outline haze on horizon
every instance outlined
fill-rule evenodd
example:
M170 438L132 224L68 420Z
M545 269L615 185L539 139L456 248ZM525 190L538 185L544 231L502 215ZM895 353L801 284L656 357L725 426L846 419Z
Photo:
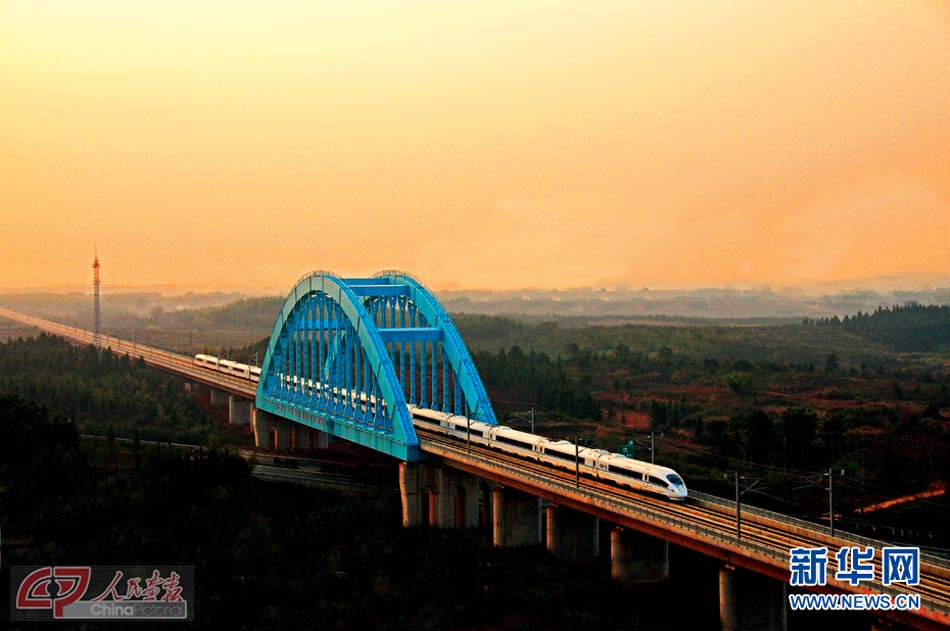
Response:
M119 0L8 0L0 4L0 287L88 286L94 244L103 262L103 285L260 289L287 287L312 268L354 276L391 268L406 269L435 289L606 286L797 285L880 277L946 277L950 269L950 5L940 0L808 2L607 1L592 7L580 2L338 3L274 0L138 3Z

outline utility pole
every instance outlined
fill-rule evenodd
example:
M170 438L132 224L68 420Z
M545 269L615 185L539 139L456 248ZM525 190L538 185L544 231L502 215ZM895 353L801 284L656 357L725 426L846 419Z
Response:
M741 539L741 496L746 493L751 491L757 487L761 479L746 478L745 476L740 476L739 470L732 470L724 473L724 479L728 479L728 474L733 474L735 483L736 520L736 527L737 539ZM740 480L750 482L746 488L740 490ZM760 488L759 490L764 490L764 488Z
M618 452L628 457L635 457L636 453L636 448L640 448L649 450L651 456L650 463L655 465L655 438L658 436L663 436L664 432L659 432L655 430L650 430L650 441L649 446L639 439L635 439L627 442L627 444L621 446Z
M532 406L529 412L527 418L525 413L516 413L512 414L512 420L529 421L531 429L531 434L535 434L535 408Z
M834 518L833 495L833 478L834 480L833 471L829 466L828 474L827 472L829 483L828 487L829 497L829 523L832 538L834 535Z
M575 484L578 489L580 485L580 459L579 457L580 441L579 435L575 433L574 437L575 453ZM592 448L599 444L600 441L596 439L592 440L585 439L585 449Z
M816 474L816 478L812 480L806 480L810 483L796 488L795 486L795 490L816 486L828 492L829 527L831 536L835 535L834 512L834 502L833 498L834 490L834 485L833 481L835 476L844 476L845 470L840 468L837 474L831 466L826 473ZM824 480L826 476L828 481L825 487Z
M734 472L735 480L735 491L736 513L736 519L737 539L741 539L741 495L739 485L739 473L737 469Z
M579 487L579 451L578 436L576 433L574 437L575 451L575 465L576 463L575 472L575 484L578 489Z

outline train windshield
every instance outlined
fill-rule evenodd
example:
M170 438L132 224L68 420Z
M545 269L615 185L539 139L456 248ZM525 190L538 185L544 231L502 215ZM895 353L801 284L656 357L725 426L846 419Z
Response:
M665 477L675 486L684 485L684 481L676 474L669 474Z

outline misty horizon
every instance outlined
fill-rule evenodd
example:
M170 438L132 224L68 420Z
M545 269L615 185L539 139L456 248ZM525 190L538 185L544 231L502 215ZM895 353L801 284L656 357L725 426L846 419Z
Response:
M588 285L558 286L526 286L513 288L473 286L465 287L458 283L451 283L446 287L430 287L435 291L446 294L461 293L469 294L494 293L598 291L627 292L674 292L716 290L773 292L779 294L819 295L830 292L837 293L872 291L884 293L924 291L937 291L950 287L950 273L922 273L902 275L885 275L863 278L792 284L782 284L762 282L683 283L679 284L655 283L595 283ZM286 286L257 287L244 285L187 283L173 283L114 284L103 278L102 289L118 293L156 292L165 295L181 293L233 293L256 296L284 294L298 277L294 277ZM11 286L0 286L0 294L67 292L91 293L91 273L90 282L82 283ZM348 273L340 272L340 278L369 277L373 274ZM425 282L409 270L404 271Z
M914 288L906 286L850 288L807 292L803 289L714 287L696 288L652 288L624 289L597 287L558 289L515 289L434 290L449 312L539 317L646 318L681 318L718 320L815 318L852 315L905 304L940 305L950 304L950 281L941 286ZM168 285L162 287L114 288L104 287L102 293L105 313L112 309L145 315L157 308L166 311L220 306L245 299L273 300L276 311L286 295L286 290L259 291L221 290L213 291L185 290ZM0 302L18 303L38 308L52 304L81 318L87 315L91 293L87 288L59 291L41 289L0 292Z

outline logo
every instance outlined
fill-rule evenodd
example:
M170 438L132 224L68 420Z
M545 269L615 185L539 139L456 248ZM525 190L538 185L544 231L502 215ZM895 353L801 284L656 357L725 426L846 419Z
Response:
M819 595L789 594L789 602L793 609L863 610L868 609L882 610L895 609L920 609L920 594L901 594L894 597L887 594L855 594ZM883 586L902 584L915 587L920 582L920 547L883 547L880 552L880 581ZM804 548L800 547L789 550L790 585L813 587L827 585L829 566L829 551L827 547ZM833 555L837 568L834 573L834 580L854 586L874 581L876 574L876 549L870 545L866 548L843 546Z
M62 618L65 607L78 601L85 593L88 587L91 571L91 567L43 567L33 571L21 582L16 598L15 607L22 610L37 609L52 609L54 618Z
M11 582L11 621L140 619L159 620L194 620L193 607L188 606L194 599L194 566L178 568L160 567L148 568L69 566L23 567L12 567Z

